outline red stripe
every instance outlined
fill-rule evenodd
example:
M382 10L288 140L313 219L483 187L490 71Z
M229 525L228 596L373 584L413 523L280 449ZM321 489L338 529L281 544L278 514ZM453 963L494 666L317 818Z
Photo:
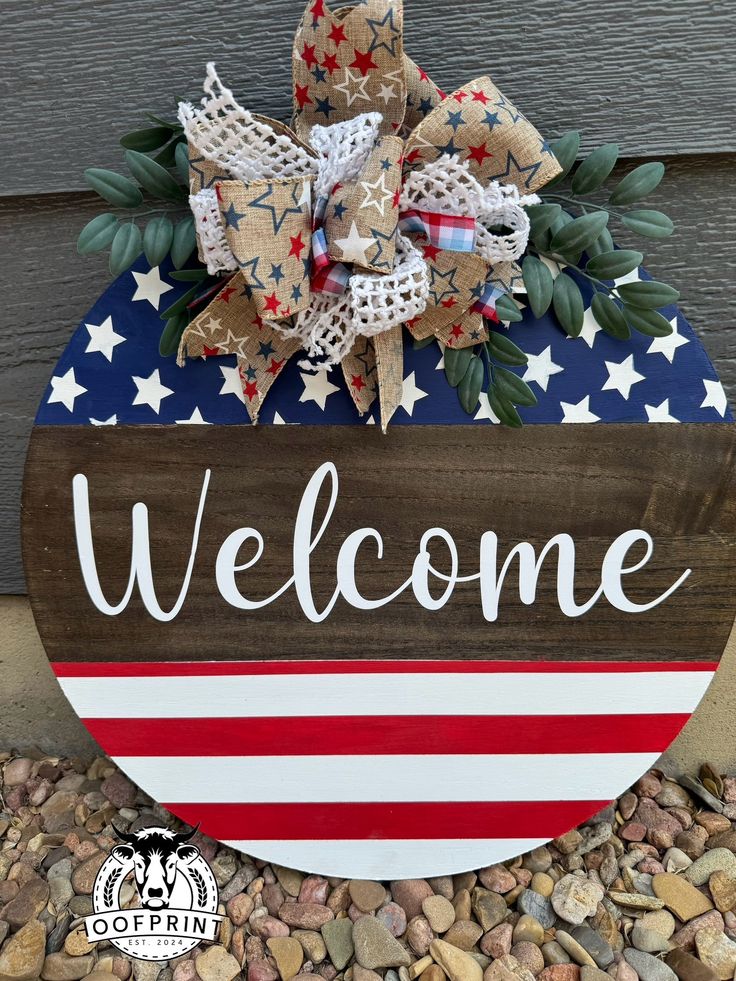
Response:
M578 673L582 672L613 673L626 672L635 673L653 671L665 672L696 671L715 672L718 662L654 661L491 661L379 660L289 661L266 661L138 662L51 662L57 677L197 677L242 675L311 674L430 673Z
M364 840L377 839L416 840L423 839L538 838L547 840L560 836L609 805L609 801L471 802L448 803L428 802L245 804L163 803L166 808L190 825L200 824L203 833L219 840Z
M111 756L256 756L442 754L522 754L557 753L582 754L663 752L688 720L689 714L663 714L659 715L537 716L437 716L250 718L184 718L168 719L84 718L85 726Z

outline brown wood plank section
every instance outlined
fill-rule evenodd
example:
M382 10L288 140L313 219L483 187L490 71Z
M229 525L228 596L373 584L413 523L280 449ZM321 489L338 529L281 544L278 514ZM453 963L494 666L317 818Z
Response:
M386 438L371 427L121 427L110 431L78 427L38 427L33 431L25 478L23 535L26 571L37 623L51 660L137 660L385 657L704 660L719 660L733 621L736 566L736 492L734 427L729 425L633 426L531 426L520 432L470 427L394 427ZM311 556L313 590L320 608L334 591L337 550L349 533L364 526L378 529L386 543L382 562L369 542L357 555L357 584L365 597L384 597L409 576L422 532L439 525L457 541L461 575L478 572L480 536L489 529L499 534L501 563L514 544L526 539L539 547L560 532L576 540L576 600L583 603L600 584L601 560L612 540L629 529L642 528L655 538L654 554L643 571L624 577L627 596L642 604L661 594L689 567L693 574L675 594L646 614L624 615L602 599L586 616L571 621L560 612L555 587L556 552L545 561L535 602L530 607L519 602L516 563L503 590L498 622L483 620L478 583L458 584L445 608L432 613L420 607L410 589L382 610L357 611L342 599L321 625L307 621L292 589L261 611L239 611L226 604L215 587L214 564L221 543L235 529L251 525L263 534L266 550L256 566L236 577L243 594L255 600L270 595L291 577L294 521L306 483L324 461L333 461L340 476L339 498L326 532ZM114 604L123 595L129 574L131 507L140 500L149 506L154 581L162 607L173 606L185 571L204 472L209 466L212 476L192 582L180 616L166 625L145 612L136 590L128 608L117 617L105 617L93 607L83 585L76 551L71 506L71 478L83 472L89 481L93 533L102 590ZM447 548L435 540L431 551L438 568L449 571ZM246 545L238 561L246 562L253 551ZM433 580L434 596L443 589Z

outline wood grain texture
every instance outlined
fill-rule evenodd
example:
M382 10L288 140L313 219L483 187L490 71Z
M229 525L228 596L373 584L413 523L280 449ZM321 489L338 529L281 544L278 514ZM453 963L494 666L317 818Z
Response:
M470 427L397 427L388 439L372 427L223 427L205 432L195 427L119 427L111 431L79 427L35 427L31 440L23 498L24 559L36 621L49 658L60 661L181 660L377 657L500 659L719 660L733 623L736 564L736 431L732 425L684 425L678 426L528 427L521 432ZM643 528L656 543L645 570L625 577L625 593L635 603L649 603L666 592L690 568L688 583L649 612L625 615L604 599L573 621L561 611L556 588L557 550L544 562L532 605L520 602L516 562L504 585L496 622L484 619L478 581L456 583L447 604L432 613L421 607L410 587L378 610L357 609L342 598L319 626L309 620L293 587L282 590L294 573L294 525L307 482L325 461L333 462L339 476L339 495L323 536L314 538L324 518L332 483L327 480L311 520L310 590L320 611L335 591L337 554L349 533L374 527L383 538L383 557L378 560L374 541L362 544L355 561L355 587L368 601L386 597L409 578L422 535L432 528L446 529L457 544L460 577L478 573L481 536L488 530L498 534L498 574L511 548L525 540L539 550L561 532L575 541L575 599L582 604L600 588L602 558L619 534ZM119 616L104 616L91 602L80 572L72 504L72 478L79 472L87 476L96 565L104 595L114 604L125 593L130 569L130 512L138 500L148 507L154 587L163 609L171 609L182 587L204 475L212 470L192 579L180 614L165 624L148 614L137 591ZM239 590L253 602L284 593L259 610L238 610L224 600L215 583L215 562L224 540L240 527L256 528L266 545L256 565L234 576ZM432 565L449 572L449 550L435 538L430 547ZM247 564L256 552L251 540L232 561ZM622 565L631 566L642 559L643 549L636 546ZM445 586L431 575L428 588L436 597Z
M4 259L5 280L14 287L4 296L3 319L8 328L0 333L0 444L3 465L0 469L0 593L22 593L25 588L21 566L18 521L22 469L27 441L39 401L49 377L72 332L110 280L105 257L82 258L76 254L75 241L80 228L100 210L100 200L89 194L9 199L0 202L0 254ZM728 315L736 273L736 212L730 203L736 175L736 159L726 155L670 161L666 181L651 203L670 212L677 224L677 234L670 240L649 245L657 256L649 264L650 272L681 288L683 311L699 332L731 397L736 396L736 332ZM643 240L621 234L620 243L641 245Z
M736 26L735 0L710 5L699 0L608 0L582 5L572 0L527 0L521 5L499 5L491 0L407 0L405 32L408 52L447 91L487 72L543 132L551 136L574 126L584 130L586 147L618 139L628 155L707 153L736 149L736 132L730 122L736 87L727 46ZM6 163L1 193L7 195L82 189L84 166L116 166L122 159L116 140L123 130L140 127L140 109L169 113L176 97L198 98L206 61L214 59L233 90L260 112L284 119L290 115L290 52L293 35L304 6L302 0L195 0L132 4L127 0L46 0L37 4L4 4L3 18L7 101L3 113Z

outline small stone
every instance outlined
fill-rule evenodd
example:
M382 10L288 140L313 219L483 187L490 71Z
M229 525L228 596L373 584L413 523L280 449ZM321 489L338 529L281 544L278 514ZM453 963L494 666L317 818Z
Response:
M258 916L259 910L256 910L251 916L248 921L253 933L262 939L266 940L275 937L289 935L289 927L284 923L270 915L262 915Z
M546 898L530 888L522 891L517 900L517 907L521 913L530 915L537 919L545 929L550 929L553 925L555 921L555 913L549 898Z
M684 872L684 878L694 886L702 886L707 882L714 871L721 871L736 879L736 855L727 848L713 848L692 863Z
M668 940L674 933L676 924L673 916L668 910L663 909L658 911L648 912L638 921L642 926L659 934Z
M298 940L293 937L278 937L267 940L267 945L273 956L282 981L289 981L298 974L303 962L303 949Z
M349 886L350 895L353 902L362 912L367 913L373 912L377 909L385 902L386 896L386 891L383 885L377 882L366 880L351 880Z
M460 889L453 898L452 903L455 910L455 915L456 919L467 919L471 917L472 911L471 893L466 889Z
M579 876L568 874L558 881L555 885L551 900L551 904L557 915L567 923L579 925L588 917L595 913L598 903L602 900L604 893L603 887L587 879Z
M23 886L16 895L4 908L2 912L2 918L6 920L13 929L17 929L37 917L46 906L49 896L49 887L46 881L36 877Z
M71 956L77 957L91 953L95 946L89 943L84 928L78 928L67 935L64 944L64 951Z
M606 968L612 964L614 959L614 953L609 943L587 924L583 924L570 931L571 936L589 953L599 968Z
M319 964L323 962L327 955L326 945L322 936L319 932L306 930L294 930L292 936L299 941L308 959L314 964Z
M227 914L232 922L237 926L242 926L247 922L254 909L254 901L251 896L244 893L239 893L226 903L226 908Z
M235 958L220 945L214 945L202 952L196 959L196 970L202 981L230 981L240 973L240 966Z
M376 913L376 918L387 927L394 937L399 937L404 934L407 927L407 919L403 908L396 903L392 901L381 907Z
M472 910L484 931L488 931L503 921L508 913L506 902L502 896L485 888L477 887L473 889L471 901L472 905ZM458 919L468 919L470 916L461 916L456 905L456 914Z
M500 864L496 864L479 870L478 877L483 886L489 890L497 893L504 894L512 890L517 884L516 880L506 867Z
M509 954L512 946L513 928L510 923L504 922L495 927L491 930L484 934L479 943L480 950L485 954L495 959Z
M331 960L337 970L342 972L354 954L353 933L353 923L347 918L328 922L321 929L321 933L324 939Z
M434 893L427 880L421 879L406 879L404 880L396 880L391 883L391 891L393 900L399 904L404 910L408 920L421 914L421 908L423 900Z
M699 930L695 937L695 942L699 958L704 964L712 969L721 981L727 981L733 977L736 970L736 944L721 932L713 929Z
M554 840L553 844L561 854L566 855L573 854L583 841L583 837L576 828Z
M430 944L434 937L433 932L427 920L424 916L416 916L409 923L406 932L406 941L414 953L420 957L424 957L429 949Z
M247 974L248 981L277 981L279 976L277 970L265 959L259 959L248 961Z
M622 958L616 967L616 981L640 981L637 972Z
M73 957L64 952L49 954L45 959L41 972L41 977L46 981L79 981L93 971L94 959L91 954L85 956Z
M664 901L667 908L684 923L710 910L713 906L709 899L696 889L685 877L671 873L660 873L652 878L652 887L656 896Z
M542 946L542 951L545 962L548 965L567 964L571 962L570 956L558 942L554 941L549 941Z
M583 965L580 970L580 981L610 981L610 975L599 968L596 968L589 965Z
M454 946L466 951L470 951L478 942L484 931L483 927L477 923L471 920L456 920L455 922L445 934L443 939Z
M587 964L591 966L597 966L593 958L577 940L570 934L565 931L558 929L556 932L556 940L565 951L569 954L573 961L580 965Z
M675 981L676 975L663 961L649 954L629 947L623 953L625 960L637 973L642 981Z
M100 787L102 794L117 808L132 807L135 803L137 795L137 789L133 783L119 771L116 771L103 781Z
M44 963L46 934L43 924L36 920L32 920L25 925L6 942L0 951L0 981L28 981L39 976Z
M78 865L73 871L71 881L75 894L90 896L93 890L95 880L101 866L107 857L104 852L100 852Z
M356 959L361 966L372 970L378 968L409 966L411 958L407 951L382 923L370 916L364 915L357 920L353 927L353 941Z
M315 875L310 875L303 880L298 897L298 902L310 903L314 903L318 905L325 905L330 889L328 880L321 876Z
M538 945L532 942L526 941L520 941L512 947L511 954L520 964L528 970L536 977L544 968L545 964L543 955Z
M546 898L551 896L554 888L555 880L550 877L546 872L536 872L533 875L529 888L534 892Z
M695 935L702 929L712 928L713 929L723 931L725 927L723 916L716 910L711 911L695 918L675 933L671 939L673 944L687 950L693 950L695 943Z
M423 900L422 905L422 911L428 922L432 930L437 933L444 933L451 927L455 920L455 910L450 901L442 895L432 895Z
M667 850L661 860L666 872L676 872L683 871L693 864L693 860L680 849L676 847L672 847Z
M434 963L430 955L421 958L410 966L408 970L409 980L413 981L423 973L428 968ZM364 972L364 970L357 965L356 966L361 972L374 974L374 972ZM360 981L359 977L354 974L354 981ZM374 977L380 979L381 976L376 974Z
M449 900L451 900L455 892L455 889L452 876L446 876L430 877L426 880L435 893L443 896Z
M19 786L26 783L31 775L34 761L28 758L19 757L8 762L3 770L2 781L6 788Z
M723 871L719 869L712 873L708 882L709 890L715 906L720 912L724 913L733 909L736 905L736 879L730 877Z
M541 945L544 939L544 929L540 922L534 917L528 914L523 914L519 919L513 929L513 940L515 944L521 942L530 942L539 946Z
M483 981L483 970L480 965L472 956L440 939L433 941L430 947L430 952L435 961L441 966L451 981Z
M247 889L253 881L257 878L258 874L257 870L253 863L244 856L240 854L239 858L241 866L224 888L220 890L220 900L226 903L236 895Z
M634 947L641 951L652 954L660 953L669 949L670 945L669 940L661 934L643 925L641 920L637 920L634 924L630 937L632 943Z
M580 977L580 967L576 964L568 963L550 964L543 970L538 977L539 981L579 981Z
M447 976L439 964L432 963L422 974L423 981L446 981Z
M666 963L675 973L681 981L718 981L718 977L715 971L693 956L678 948L674 948L665 959Z
M326 923L333 919L334 915L328 907L310 903L295 902L282 905L279 911L279 918L289 926L310 930L319 930Z
M294 898L298 897L304 877L301 872L278 865L273 864L272 867L273 871L277 878L279 883L286 893Z

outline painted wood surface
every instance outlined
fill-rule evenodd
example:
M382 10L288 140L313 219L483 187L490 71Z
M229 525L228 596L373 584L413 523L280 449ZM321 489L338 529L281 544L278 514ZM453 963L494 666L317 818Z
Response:
M678 426L534 426L518 431L440 426L396 427L388 440L374 427L115 427L36 427L32 435L24 492L24 556L36 621L51 661L180 660L377 657L495 659L719 660L734 619L732 585L736 570L736 484L733 425L685 424ZM634 603L651 603L692 568L689 584L644 614L626 613L602 599L572 623L556 586L557 549L546 559L534 603L521 603L516 561L501 594L497 619L482 607L479 581L457 582L442 607L428 614L414 587L398 589L409 578L425 531L445 528L457 545L460 576L478 574L481 536L488 530L498 535L498 576L510 550L519 542L530 541L538 551L561 532L572 536L577 552L572 561L576 603L584 604L601 587L601 562L618 535L641 528L656 540L645 570L627 579L626 591ZM115 617L99 611L81 577L71 486L76 473L87 477L94 553L103 593L113 605L125 594L130 568L130 509L140 500L148 506L155 591L166 612L177 602L190 558L205 471L212 469L191 582L179 614L165 622L154 618L134 589L132 602ZM279 596L259 609L236 609L214 580L219 551L228 537L240 527L257 529L266 543L261 559L234 580L253 603ZM355 569L358 600L341 595L333 611L316 624L337 586L336 563L342 544L352 532L374 528L382 535L384 553L379 561L374 538L365 542L349 565ZM298 512L307 523L302 552L315 537L304 596L288 583L301 565L295 528ZM340 482L325 474L313 510L299 503L312 476L328 461L335 465ZM430 546L433 563L446 574L451 566L448 548L435 538ZM255 540L246 536L232 561L247 564L256 553ZM321 541L317 533L333 492L337 501ZM444 583L429 575L429 588L434 597L443 595ZM637 545L624 565L640 561L645 547ZM374 609L360 607L394 593L398 596ZM566 563L561 582L572 573Z
M409 0L406 16L406 50L446 91L488 72L543 133L553 134L575 125L583 128L587 147L618 139L628 155L707 153L736 149L730 114L736 95L736 79L726 45L733 32L736 7L733 0L710 5L697 0L660 0L642 5L634 0L614 0L588 5L569 1L525 0L524 4L501 6L488 0ZM214 59L232 88L262 113L286 119L290 112L290 57L293 34L303 9L302 0L186 0L131 4L128 0L47 0L31 14L24 4L6 4L4 24L7 100L3 115L5 144L10 150L1 193L10 195L81 189L83 165L113 165L121 158L114 138L127 128L137 128L141 109L169 111L178 96L198 98L205 62Z

